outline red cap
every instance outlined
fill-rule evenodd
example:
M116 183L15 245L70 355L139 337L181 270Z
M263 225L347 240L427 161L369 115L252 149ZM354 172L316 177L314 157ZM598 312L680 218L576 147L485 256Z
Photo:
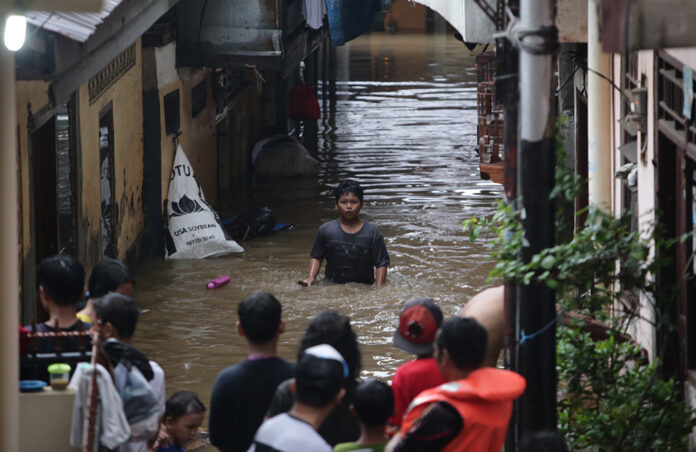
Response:
M394 343L397 347L414 354L419 355L432 353L433 349L433 344L438 329L442 322L442 313L439 307L429 298L420 298L408 302L402 311L400 315L398 328L394 335Z

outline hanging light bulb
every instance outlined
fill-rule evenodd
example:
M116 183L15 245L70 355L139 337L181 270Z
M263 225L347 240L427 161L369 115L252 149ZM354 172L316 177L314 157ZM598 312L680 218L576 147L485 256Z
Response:
M8 15L5 22L4 39L5 46L11 51L17 51L23 46L26 36L26 26L27 22L25 17L20 15Z

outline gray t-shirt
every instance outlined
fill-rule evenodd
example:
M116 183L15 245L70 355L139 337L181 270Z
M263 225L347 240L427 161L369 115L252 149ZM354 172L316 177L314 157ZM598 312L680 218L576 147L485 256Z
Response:
M332 452L331 446L323 440L321 436L317 433L311 425L304 421L285 413L276 416L268 420L262 424L256 433L254 440L248 452Z
M357 282L369 284L374 284L374 268L388 266L390 262L382 234L374 224L364 220L363 226L359 231L353 234L347 233L340 227L339 218L325 223L319 229L311 253L312 258L327 260L325 275L328 280L337 283Z

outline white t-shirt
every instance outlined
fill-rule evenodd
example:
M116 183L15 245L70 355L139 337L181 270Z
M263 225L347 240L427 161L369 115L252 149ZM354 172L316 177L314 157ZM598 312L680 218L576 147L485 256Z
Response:
M314 429L311 425L304 421L296 418L287 413L283 413L271 418L261 425L255 435L254 440L248 452L332 452L332 448Z
M303 7L303 14L308 26L314 29L318 29L322 27L323 23L323 18L327 13L327 8L325 0L304 0L302 5Z

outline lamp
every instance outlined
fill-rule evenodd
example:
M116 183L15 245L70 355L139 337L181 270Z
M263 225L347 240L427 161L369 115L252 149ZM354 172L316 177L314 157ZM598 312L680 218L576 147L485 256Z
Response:
M19 50L24 44L26 36L26 26L27 22L25 17L20 15L8 15L5 22L4 35L4 42L7 49L14 52Z

